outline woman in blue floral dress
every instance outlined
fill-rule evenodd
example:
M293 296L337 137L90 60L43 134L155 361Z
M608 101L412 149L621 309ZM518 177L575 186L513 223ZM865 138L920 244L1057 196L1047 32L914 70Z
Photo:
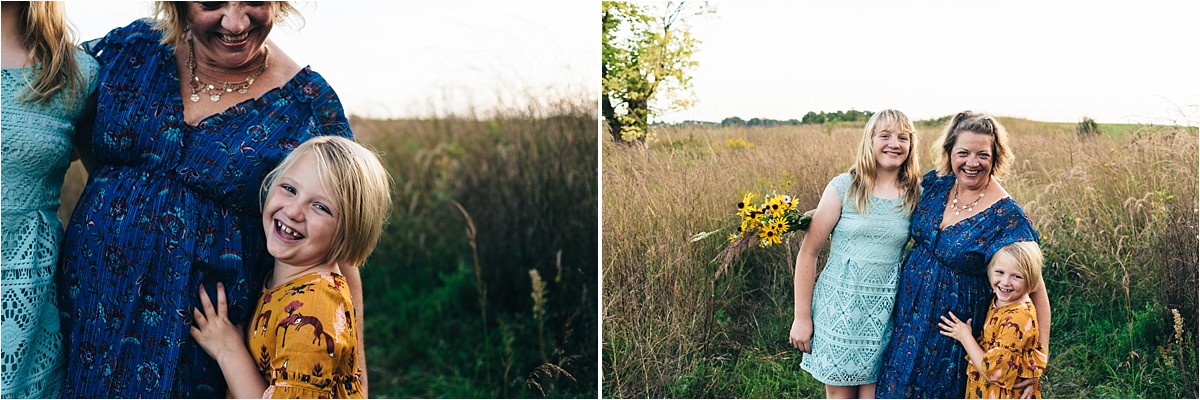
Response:
M68 225L60 265L60 304L67 357L64 396L98 398L224 398L227 390L218 365L190 338L191 310L199 304L197 290L223 281L228 294L230 320L241 321L254 306L255 289L264 267L270 265L260 221L258 185L265 175L291 150L310 137L322 135L352 136L338 97L319 74L294 62L267 38L271 28L296 10L284 2L159 2L156 7L159 18L136 21L87 46L100 64L97 105L90 152L83 152L91 177ZM361 285L356 273L347 277L361 307Z
M938 170L927 173L922 180L922 197L912 217L910 234L914 244L901 269L894 313L894 327L876 388L878 398L963 398L965 391L967 362L963 348L953 339L941 335L937 326L938 317L950 312L962 316L973 316L976 333L981 331L991 291L986 275L986 265L997 250L1011 243L1040 240L1022 208L1008 194L997 179L1012 161L1012 153L1007 142L1007 133L998 121L987 115L968 111L956 114L935 146ZM1049 301L1044 286L1030 294L1037 309L1042 343L1048 343L1050 322Z

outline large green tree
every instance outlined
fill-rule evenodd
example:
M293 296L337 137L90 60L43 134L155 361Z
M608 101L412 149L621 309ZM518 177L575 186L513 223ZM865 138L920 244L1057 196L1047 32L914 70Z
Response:
M668 2L660 6L647 3L615 2L602 2L603 49L602 54L602 112L609 133L619 142L645 141L650 117L663 112L685 108L691 105L693 99L690 70L698 64L692 58L700 42L692 36L687 20L692 17L710 13L711 9L706 3Z

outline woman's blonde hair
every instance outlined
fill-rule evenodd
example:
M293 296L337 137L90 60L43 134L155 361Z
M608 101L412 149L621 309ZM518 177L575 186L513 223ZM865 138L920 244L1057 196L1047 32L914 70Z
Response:
M1005 246L998 250L992 257L988 267L989 274L997 262L997 257L1003 254L1012 258L1016 263L1018 270L1025 276L1026 288L1026 294L1038 290L1042 284L1042 274L1043 256L1038 243L1030 241L1022 241L1013 243Z
M897 110L886 109L874 114L869 120L864 128L855 162L848 171L851 177L849 192L853 195L855 209L861 214L867 214L870 194L876 183L877 164L872 146L874 135L886 130L896 133L907 133L910 138L909 154L901 166L897 179L899 187L905 191L903 205L906 210L913 211L920 198L920 172L917 154L918 136L914 126L905 114Z
M82 100L86 90L84 77L76 58L75 31L67 21L63 2L37 1L35 2L20 2L19 9L18 31L23 46L28 52L27 60L29 64L40 63L37 75L20 95L20 99L37 103L44 103L60 92L64 93L64 99L69 108L76 101Z
M335 198L336 208L340 211L332 247L322 262L337 262L360 267L372 252L378 241L391 207L391 179L376 153L349 139L336 136L319 136L307 140L290 153L282 162L265 177L261 187L262 201L281 175L295 164L303 154L311 154L316 161L317 169Z
M175 46L177 47L184 44L189 24L187 18L187 7L189 2L181 1L156 1L154 5L154 16L155 14L154 29L162 32L161 44ZM282 1L268 2L273 5L272 12L272 19L275 24L284 24L294 17L298 22L297 27L302 26L304 22L303 16L290 2Z
M935 144L933 150L937 155L936 163L939 175L948 175L953 173L951 153L962 131L968 131L993 137L992 148L992 168L989 175L1002 178L1009 168L1009 162L1013 157L1013 153L1008 143L1008 135L1005 128L995 118L983 113L965 111L957 114L953 117Z

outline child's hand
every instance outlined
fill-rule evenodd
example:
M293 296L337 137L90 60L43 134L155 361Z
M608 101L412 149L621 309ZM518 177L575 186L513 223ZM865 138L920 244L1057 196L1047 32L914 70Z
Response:
M217 283L217 307L215 311L203 285L201 285L199 292L203 310L193 309L195 324L190 331L191 335L208 354L219 362L224 358L237 352L247 353L243 340L242 330L230 322L227 315L227 303L222 283Z
M941 321L938 325L941 330L941 334L955 339L961 342L965 342L968 340L974 341L972 334L972 329L970 324L973 319L970 319L965 323L961 321L951 312L949 312L950 320L943 316L940 317Z
M805 353L811 354L811 340L813 332L813 327L811 319L807 319L795 318L789 334L789 342L796 348Z

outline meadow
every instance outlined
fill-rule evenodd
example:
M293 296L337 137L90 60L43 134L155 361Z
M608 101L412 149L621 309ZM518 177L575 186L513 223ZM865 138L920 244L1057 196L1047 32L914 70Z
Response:
M786 340L792 320L794 258L804 233L792 233L782 246L748 251L717 278L714 258L736 229L735 206L744 192L792 194L804 209L814 209L826 182L849 167L863 127L858 124L773 127L655 126L648 146L626 146L606 139L603 145L603 396L610 397L727 398L824 398L824 386L799 368L801 354ZM1017 159L1002 184L1026 211L1041 237L1046 259L1044 275L1053 310L1049 366L1041 384L1046 398L1196 398L1198 390L1197 353L1198 187L1198 136L1196 127L1100 124L1100 133L1080 134L1075 125L1003 118ZM930 146L944 125L930 121L919 124L920 142L917 149L922 171L934 168ZM720 233L692 243L693 234L714 231Z
M564 101L486 115L409 120L376 120L351 117L351 125L358 141L379 152L395 183L392 212L377 249L361 269L364 285L365 343L371 398L596 398L598 389L597 297L598 240L597 117L593 103ZM77 164L68 174L61 215L70 215L86 175Z

